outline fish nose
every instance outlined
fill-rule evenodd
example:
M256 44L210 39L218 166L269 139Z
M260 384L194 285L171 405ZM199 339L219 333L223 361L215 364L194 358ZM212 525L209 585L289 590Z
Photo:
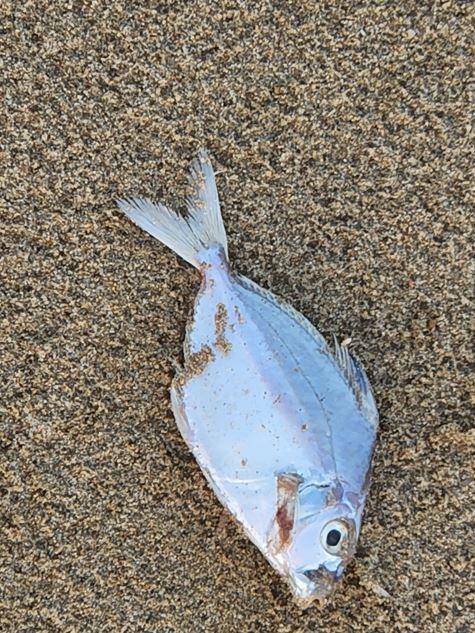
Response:
M316 598L322 599L328 597L333 592L341 574L338 574L338 571L330 571L325 566L321 566L316 569L306 570L301 573L312 583L312 592Z
M298 604L303 608L307 608L315 600L324 600L333 592L338 581L341 576L337 571L331 571L321 565L318 569L300 570L292 575L289 580L295 598Z

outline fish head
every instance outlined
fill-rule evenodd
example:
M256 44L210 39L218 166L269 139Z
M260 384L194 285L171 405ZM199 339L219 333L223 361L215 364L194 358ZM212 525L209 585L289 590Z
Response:
M361 520L361 507L353 502L352 495L348 499L339 483L337 488L327 487L307 486L300 493L291 537L287 546L282 553L287 577L296 600L304 608L308 606L315 600L323 600L332 594L340 581L348 563L355 554Z

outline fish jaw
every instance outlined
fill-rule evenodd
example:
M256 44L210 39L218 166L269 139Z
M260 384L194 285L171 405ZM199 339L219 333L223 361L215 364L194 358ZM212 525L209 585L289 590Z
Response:
M354 556L358 539L362 508L364 504L364 499L356 499L356 495L347 492L340 482L326 487L326 492L303 482L294 490L298 498L286 506L287 513L294 511L291 533L286 541L278 543L280 549L267 552L277 561L278 565L274 565L288 583L294 598L301 608L306 608L314 601L324 601L333 594L340 582L347 566ZM331 530L340 532L340 537L335 544L328 543L327 536ZM269 542L274 546L274 540Z
M331 596L339 584L343 571L339 569L331 572L323 565L315 570L305 570L291 574L287 578L294 600L300 608L305 609L316 601L323 602Z

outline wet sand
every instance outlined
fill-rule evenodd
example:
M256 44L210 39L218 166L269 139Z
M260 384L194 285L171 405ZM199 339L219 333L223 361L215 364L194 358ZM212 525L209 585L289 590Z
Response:
M1 415L0 630L5 631L287 632L426 631L469 633L470 489L473 454L470 401L470 302L472 295L469 197L471 185L469 3L310 3L157 3L100 2L91 3L2 5L2 82L6 92L1 111ZM219 169L218 184L234 267L295 305L328 337L350 338L372 381L382 416L372 487L357 557L333 600L303 612L293 605L287 587L222 511L181 438L170 412L168 391L181 350L185 324L199 281L196 272L121 216L114 206L116 197L142 193L180 207L187 165L199 147L207 147Z

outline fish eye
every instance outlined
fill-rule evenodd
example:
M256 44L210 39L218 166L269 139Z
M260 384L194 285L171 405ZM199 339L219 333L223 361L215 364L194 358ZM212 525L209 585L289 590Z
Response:
M333 520L326 524L322 531L321 536L322 545L327 552L331 554L337 554L345 548L348 540L348 526L341 520Z
M326 538L326 542L329 547L333 547L337 546L341 538L341 532L337 529L331 529L327 534Z

